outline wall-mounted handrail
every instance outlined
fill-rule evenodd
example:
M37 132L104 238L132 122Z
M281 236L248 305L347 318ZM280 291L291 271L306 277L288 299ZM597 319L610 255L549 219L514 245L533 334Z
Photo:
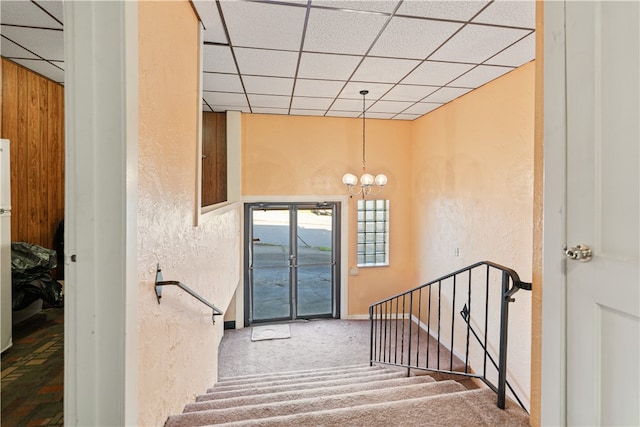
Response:
M531 284L522 281L514 270L489 261L482 261L466 267L427 283L376 302L369 307L370 327L370 364L379 363L407 368L407 376L412 369L451 374L480 379L497 393L497 406L504 410L507 386L522 407L520 400L506 380L507 372L507 336L509 306L514 300L513 295L519 290L531 290ZM478 373L472 371L470 364L470 339L471 333L478 341L483 351ZM495 329L499 334L498 363L488 353L488 331ZM478 322L484 331L484 337L479 337L471 325L471 311L477 312L479 317L484 317ZM499 320L489 317L490 295L500 297L493 301L499 304ZM462 371L454 369L454 346L459 348L460 362L465 363ZM456 326L455 311L463 304L464 308L462 314L464 325ZM487 359L497 368L497 384L487 370ZM415 322L415 327L426 329L426 341L421 342L421 333L412 331ZM450 345L450 352L441 363L441 347ZM499 292L490 292L491 285L498 285ZM432 365L430 358L430 352L436 358Z
M215 323L215 316L222 315L224 314L222 310L206 300L182 282L178 281L164 281L163 279L161 270L159 264L158 264L157 268L155 286L155 291L158 303L160 305L160 300L162 296L162 286L176 286L183 290L201 302L209 307L213 310L212 319L214 325Z

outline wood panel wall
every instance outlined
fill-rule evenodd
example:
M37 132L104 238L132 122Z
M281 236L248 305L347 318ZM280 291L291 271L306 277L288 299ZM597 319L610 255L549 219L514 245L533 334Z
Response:
M226 113L203 112L202 131L202 200L201 204L203 208L221 202L227 201L227 145L226 122Z
M56 228L64 216L64 87L17 64L2 58L2 123L0 137L11 140L11 165L12 241L22 241L54 249L53 241Z

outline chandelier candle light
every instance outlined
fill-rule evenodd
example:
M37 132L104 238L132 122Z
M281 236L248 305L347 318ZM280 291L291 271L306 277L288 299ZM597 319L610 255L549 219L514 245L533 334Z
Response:
M366 150L365 127L365 112L366 108L365 103L365 98L369 91L367 90L361 90L360 93L363 97L362 130L363 128L362 153L362 170L363 174L360 178L360 188L356 188L356 184L358 183L358 179L356 175L348 173L343 176L342 181L347 187L350 194L354 196L361 194L363 198L369 195L376 195L380 193L383 186L387 184L387 177L383 174L379 174L374 177L373 175L366 172Z

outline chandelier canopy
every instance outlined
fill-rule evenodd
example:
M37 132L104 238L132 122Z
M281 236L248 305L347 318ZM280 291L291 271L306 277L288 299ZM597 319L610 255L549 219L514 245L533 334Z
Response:
M358 180L357 176L351 173L347 173L343 176L342 181L346 186L350 195L354 196L362 194L363 199L369 195L376 195L380 193L382 189L387 183L387 179L386 175L382 174L373 175L366 172L366 143L365 124L366 120L365 113L366 108L365 101L366 95L369 93L368 90L361 90L360 93L363 97L362 128L362 174ZM357 187L358 181L360 182L360 187Z

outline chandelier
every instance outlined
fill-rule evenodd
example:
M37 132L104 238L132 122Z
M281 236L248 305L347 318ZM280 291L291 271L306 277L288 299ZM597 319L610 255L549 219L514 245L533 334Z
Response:
M350 195L355 196L362 194L363 199L364 198L369 195L376 195L380 193L383 186L387 184L387 177L383 174L379 174L375 176L366 172L366 150L365 127L365 98L369 91L367 90L361 90L360 93L363 97L362 128L362 174L359 180L360 182L360 188L356 187L359 178L354 174L348 173L343 176L342 181L347 187Z

